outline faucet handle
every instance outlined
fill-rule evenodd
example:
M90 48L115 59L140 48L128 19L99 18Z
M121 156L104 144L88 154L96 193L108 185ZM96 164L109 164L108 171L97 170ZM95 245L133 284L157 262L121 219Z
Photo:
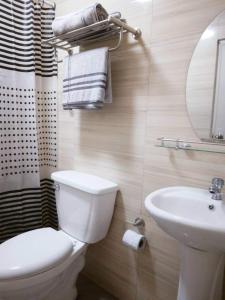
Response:
M222 189L224 185L224 180L221 178L216 178L216 177L212 179L212 184L218 188L218 189Z

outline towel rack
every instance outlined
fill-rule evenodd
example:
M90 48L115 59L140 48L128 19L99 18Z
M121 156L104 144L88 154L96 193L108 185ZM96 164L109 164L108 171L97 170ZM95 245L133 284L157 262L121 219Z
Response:
M141 36L141 30L138 28L134 28L128 25L124 19L119 19L118 17L110 16L109 15L108 19L101 21L79 29L73 30L69 32L59 35L43 41L43 44L51 46L56 49L61 49L66 51L70 54L72 53L72 49L78 46L83 46L95 42L108 40L114 37L119 37L118 42L116 46L108 50L113 51L118 49L122 42L124 33L132 33L134 39L139 39Z

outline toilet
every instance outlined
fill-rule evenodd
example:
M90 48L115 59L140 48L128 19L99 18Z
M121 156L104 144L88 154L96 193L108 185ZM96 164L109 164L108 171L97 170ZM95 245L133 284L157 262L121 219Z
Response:
M83 268L85 264L85 255L88 245L96 243L106 237L111 221L115 202L116 195L118 188L117 184L99 177L74 171L59 171L52 173L51 177L55 183L56 202L59 224L59 230L57 231L51 228L43 228L29 231L8 240L0 245L0 300L75 300L77 295L76 282L79 273Z

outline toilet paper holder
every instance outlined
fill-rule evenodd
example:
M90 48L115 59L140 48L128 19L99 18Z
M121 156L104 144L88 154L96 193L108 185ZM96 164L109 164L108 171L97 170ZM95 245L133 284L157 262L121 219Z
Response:
M128 224L130 224L136 227L144 227L145 226L145 222L144 219L143 219L139 217L137 217L133 222L129 221L128 220Z

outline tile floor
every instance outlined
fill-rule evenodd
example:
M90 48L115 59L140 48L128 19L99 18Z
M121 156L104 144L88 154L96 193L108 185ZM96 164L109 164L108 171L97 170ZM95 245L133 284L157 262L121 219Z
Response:
M84 276L80 275L82 276L79 276L77 284L78 292L78 296L77 300L119 300L109 294L101 288L94 284L94 283Z

